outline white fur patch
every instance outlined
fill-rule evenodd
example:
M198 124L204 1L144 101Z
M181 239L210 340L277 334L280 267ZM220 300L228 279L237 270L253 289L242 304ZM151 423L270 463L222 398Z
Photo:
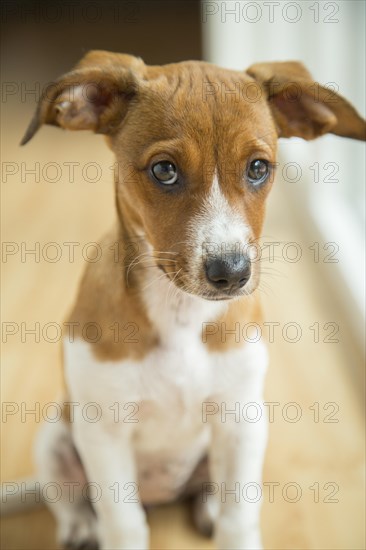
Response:
M193 280L199 280L207 256L220 257L228 253L233 252L238 254L246 251L248 246L251 233L250 227L236 209L229 204L222 191L220 185L216 172L215 173L210 192L203 202L200 212L190 222L188 228L188 239L192 244L191 275Z
M144 301L146 305L147 314L159 332L160 339L165 347L175 348L178 352L182 348L189 347L200 338L202 325L205 322L213 321L223 314L228 307L227 303L218 301L209 301L203 298L189 294L177 288L157 267L149 272L152 280L143 290Z
M200 214L192 221L191 228L192 237L201 250L208 251L209 246L214 250L218 250L218 254L233 251L235 251L235 247L242 246L246 244L250 235L250 227L245 222L240 214L228 202L221 189L216 172L215 173L210 192L204 202Z

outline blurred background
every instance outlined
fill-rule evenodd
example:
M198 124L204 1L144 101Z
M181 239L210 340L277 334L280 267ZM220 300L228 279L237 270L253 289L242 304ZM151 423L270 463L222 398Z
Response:
M45 405L55 400L61 385L60 341L43 327L61 325L73 301L86 260L82 247L98 240L114 219L112 156L101 137L83 133L67 133L45 126L28 146L20 148L19 143L34 110L42 87L70 69L89 49L103 49L141 56L147 64L161 64L189 59L203 59L239 71L258 61L302 60L317 81L337 90L365 116L365 5L364 1L234 2L164 1L34 1L2 2L2 94L1 115L2 193L2 401L2 481L13 481L32 474L32 443ZM364 549L364 338L365 273L364 250L365 209L364 184L365 153L364 144L330 135L309 143L298 139L280 140L278 176L268 202L264 241L273 244L276 258L263 278L263 302L267 321L277 325L270 347L271 362L266 391L266 400L274 405L264 479L262 524L266 549ZM213 548L212 542L197 535L191 524L189 510L181 503L149 511L153 549ZM2 549L56 549L53 519L44 508L2 520ZM74 260L70 261L66 243L77 243ZM277 488L272 499L268 487L272 482Z

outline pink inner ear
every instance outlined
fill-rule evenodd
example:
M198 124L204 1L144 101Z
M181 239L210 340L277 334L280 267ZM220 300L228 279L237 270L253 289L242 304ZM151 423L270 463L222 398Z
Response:
M97 125L97 114L92 102L89 97L88 93L84 86L79 85L77 86L73 86L64 90L61 95L57 98L57 102L54 107L56 121L59 126L70 130L95 129Z
M97 130L100 116L104 111L113 101L113 90L111 91L99 84L93 83L86 83L66 88L57 98L57 102L54 107L55 119L58 125L64 128L79 130L86 129Z
M282 135L285 137L295 136L302 137L306 139L312 139L327 132L337 123L337 119L333 112L321 102L313 97L306 91L298 86L295 94L288 88L270 98L270 102L280 114L277 121L280 126Z

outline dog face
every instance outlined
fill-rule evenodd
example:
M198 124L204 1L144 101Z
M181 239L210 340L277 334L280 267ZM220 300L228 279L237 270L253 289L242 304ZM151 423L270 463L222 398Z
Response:
M225 83L225 89L232 90L240 84L243 95L252 80L244 75L222 71L218 78L216 71L206 64L187 63L173 68L172 72L152 80L140 96L138 103L132 105L121 130L110 140L120 168L117 187L121 210L133 212L138 221L138 230L142 229L152 247L159 266L177 286L189 292L211 299L221 299L249 292L256 287L258 276L256 269L258 262L251 264L249 253L251 243L256 243L262 226L265 200L272 183L277 137L275 126L265 99L251 103L241 96L224 96L211 87L205 96L205 82Z
M116 191L121 222L136 234L146 238L156 263L176 286L189 293L213 300L223 300L251 293L259 281L258 242L263 222L265 201L273 181L277 138L295 136L312 139L327 132L365 140L365 124L350 104L334 93L319 86L315 97L313 80L301 64L292 62L253 65L247 72L228 71L202 62L187 62L157 67L149 67L135 57L104 52L91 52L81 61L76 70L60 79L49 97L44 97L23 141L28 141L43 122L71 129L89 129L105 134L117 160Z

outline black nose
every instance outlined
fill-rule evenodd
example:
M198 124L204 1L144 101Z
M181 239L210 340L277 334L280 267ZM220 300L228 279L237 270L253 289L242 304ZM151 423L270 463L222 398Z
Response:
M244 286L250 278L251 270L250 261L245 255L236 253L228 253L219 258L215 258L209 259L206 263L206 275L208 280L215 288L226 291L229 290L236 290Z

